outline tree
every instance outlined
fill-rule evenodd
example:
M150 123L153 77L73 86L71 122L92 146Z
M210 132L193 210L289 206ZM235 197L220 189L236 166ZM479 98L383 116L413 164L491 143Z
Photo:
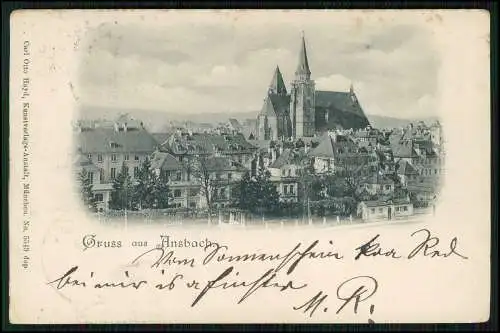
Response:
M84 169L82 169L82 170L79 174L80 188L80 192L85 206L92 211L97 211L97 208L95 199L92 190L93 186L91 177L90 176L90 172Z
M118 175L113 180L113 189L111 193L111 199L109 203L110 208L115 210L130 209L132 208L132 198L134 193L133 188L131 181L130 175L128 173L128 167L123 163L120 171Z
M242 209L261 214L275 212L280 208L279 198L279 194L274 184L270 180L270 172L264 168L260 167L256 176L252 177L248 171L243 176L238 186L238 195L235 201L235 205Z
M149 159L150 158L146 158L139 169L138 176L133 188L133 202L134 206L138 209L143 209L154 208L156 201L155 194L157 180L157 176L155 172L151 168L151 163Z
M197 180L200 185L200 193L204 196L209 212L209 218L212 213L215 196L220 186L217 180L210 174L214 171L211 164L211 158L208 154L200 153L192 156L186 160L186 164L185 164L188 177L193 177Z
M156 208L162 209L164 208L168 208L170 203L171 193L168 185L168 181L167 177L163 177L162 175L156 175L155 173L156 179L155 178L154 192L155 204Z

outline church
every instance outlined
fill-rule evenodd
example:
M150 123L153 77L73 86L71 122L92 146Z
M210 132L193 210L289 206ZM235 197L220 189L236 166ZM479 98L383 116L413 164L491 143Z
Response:
M325 131L337 129L355 129L364 128L370 124L351 86L349 92L323 91L315 90L315 81L311 79L311 72L309 66L304 35L302 36L301 47L299 55L299 60L294 79L291 83L290 93L288 93L282 75L277 65L261 110L257 117L257 140L280 140L292 138L312 137Z

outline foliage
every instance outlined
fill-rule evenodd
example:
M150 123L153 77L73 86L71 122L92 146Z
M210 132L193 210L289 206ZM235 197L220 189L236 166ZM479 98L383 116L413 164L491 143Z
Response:
M92 180L90 176L90 172L89 172L84 169L79 173L80 191L81 195L85 206L90 210L95 212L96 211L97 211L96 203L92 190L93 186L92 184Z
M109 203L110 209L118 210L125 209L132 209L132 199L134 195L133 187L130 176L128 172L128 167L123 163L120 171L118 175L113 180L113 188L111 192L111 199Z
M248 171L244 174L239 184L237 191L238 195L234 205L242 209L250 211L254 213L270 213L278 211L280 206L279 199L279 194L274 184L270 180L270 172L261 167L255 177L251 177Z
M170 193L166 178L159 175L152 169L150 160L146 158L139 169L138 176L133 188L133 207L137 209L168 208L170 196Z

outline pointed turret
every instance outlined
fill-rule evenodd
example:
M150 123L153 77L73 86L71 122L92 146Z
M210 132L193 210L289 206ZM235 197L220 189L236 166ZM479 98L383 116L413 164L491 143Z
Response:
M273 94L286 95L287 93L283 78L279 68L279 66L277 66L270 84L268 92L269 94Z
M297 77L302 78L309 79L311 74L309 67L308 62L306 47L304 34L302 31L302 40L301 49L299 55L299 62L295 73Z

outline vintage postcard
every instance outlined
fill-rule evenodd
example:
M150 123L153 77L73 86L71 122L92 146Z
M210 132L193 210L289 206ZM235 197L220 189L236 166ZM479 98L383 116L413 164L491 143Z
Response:
M464 323L488 321L490 314L490 18L488 11L322 10L20 10L11 13L10 58L10 177L9 181L10 319L12 323L425 323Z

